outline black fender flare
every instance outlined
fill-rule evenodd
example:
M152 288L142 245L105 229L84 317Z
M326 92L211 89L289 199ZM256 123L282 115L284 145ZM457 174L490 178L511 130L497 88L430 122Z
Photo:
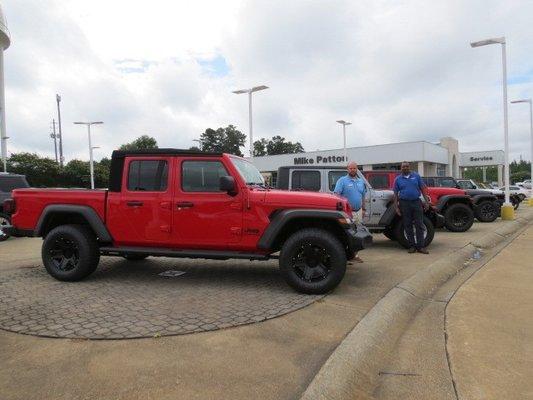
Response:
M94 231L101 242L112 243L112 238L104 223L93 208L87 206L75 205L53 204L45 207L38 221L35 231L35 236L43 236L44 230L49 219L54 215L67 213L70 214L77 214L83 217Z
M379 226L387 226L391 225L394 220L397 217L396 208L393 202L388 207L384 214L382 216L379 222Z
M472 208L472 204L471 197L467 195L455 194L451 194L453 195L445 195L439 198L439 199L435 207L439 213L443 210L450 200L455 199L461 199L461 202L468 205Z
M489 194L479 194L471 197L474 205L478 205L481 201L483 201L487 200L492 202L497 201L498 201L498 199L495 195Z
M276 213L263 233L256 246L261 249L270 249L274 243L278 235L287 224L291 221L299 218L322 219L335 220L338 224L337 220L340 218L346 218L346 214L340 211L330 210L302 209L291 209L287 210L282 210Z

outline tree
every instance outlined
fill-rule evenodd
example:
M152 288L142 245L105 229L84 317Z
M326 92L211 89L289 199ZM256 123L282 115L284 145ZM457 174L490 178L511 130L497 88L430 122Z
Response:
M266 147L268 143L268 139L262 138L259 140L254 142L254 148L253 155L256 156L263 156L267 155L267 152Z
M271 138L266 145L266 151L268 155L285 154L290 154L295 153L304 152L304 149L300 142L293 143L289 141L285 143L285 138L278 135Z
M158 148L156 139L147 135L142 135L133 141L129 143L124 144L120 146L120 150L137 150L150 149L154 149Z
M244 146L246 139L246 135L241 132L233 125L229 125L225 128L219 128L215 130L211 128L207 128L204 133L201 134L200 139L201 150L209 152L223 152L243 156L240 148Z
M9 171L18 174L26 175L27 178L30 185L36 187L55 187L61 184L61 173L59 165L52 158L41 157L35 153L29 153L19 153L11 155L7 162Z

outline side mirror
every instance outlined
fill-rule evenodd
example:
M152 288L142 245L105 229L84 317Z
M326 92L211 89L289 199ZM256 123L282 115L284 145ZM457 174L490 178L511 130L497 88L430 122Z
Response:
M230 195L233 196L237 194L235 180L232 176L222 176L221 178L220 176L219 186L220 190L226 192Z

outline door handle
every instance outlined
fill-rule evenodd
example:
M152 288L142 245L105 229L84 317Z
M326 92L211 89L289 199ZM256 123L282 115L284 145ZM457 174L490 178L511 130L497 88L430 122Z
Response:
M131 207L136 207L143 206L143 202L139 201L128 201L126 204Z
M190 208L194 206L195 205L191 202L177 202L176 205L178 209L185 208Z

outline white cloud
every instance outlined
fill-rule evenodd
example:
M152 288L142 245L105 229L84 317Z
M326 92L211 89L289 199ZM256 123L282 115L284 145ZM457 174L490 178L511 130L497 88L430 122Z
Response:
M117 0L70 1L4 0L3 7L12 36L12 45L5 53L7 117L10 151L29 150L53 154L52 140L48 137L50 120L55 117L55 92L61 93L66 156L86 158L86 139L84 130L71 124L75 119L105 120L105 125L95 129L95 141L102 157L115 147L145 133L155 136L162 146L189 147L205 128L235 124L247 134L247 98L230 93L235 89L265 83L271 89L254 94L254 139L280 134L293 141L299 141L309 150L342 147L341 128L335 122L339 117L354 122L349 128L348 145L367 145L419 139L434 141L445 135L459 138L462 151L503 148L500 51L496 45L472 50L468 42L505 34L509 43L509 98L533 96L532 24L533 3L484 1L462 2L383 1L363 2L341 1L223 1L174 2L159 0L149 2ZM510 107L511 157L529 156L529 122L526 107Z

